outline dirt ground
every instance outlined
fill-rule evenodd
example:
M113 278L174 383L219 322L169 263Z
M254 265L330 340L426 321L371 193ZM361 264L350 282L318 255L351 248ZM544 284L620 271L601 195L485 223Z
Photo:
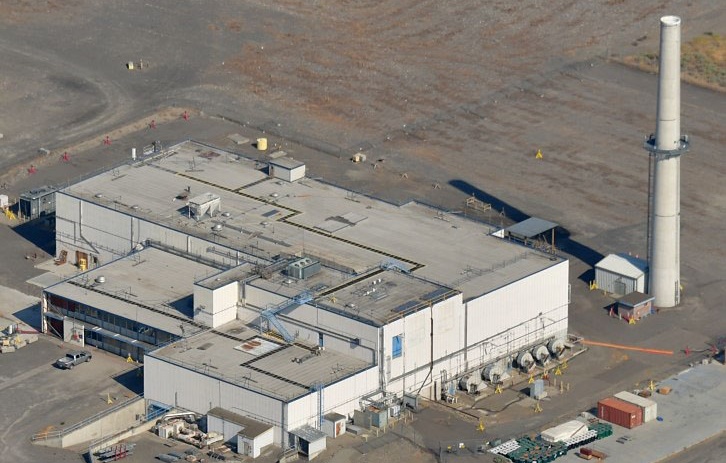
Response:
M333 1L253 0L242 2L95 0L50 1L17 0L0 2L0 109L0 193L13 195L43 184L60 184L128 157L129 149L158 139L168 143L191 137L222 144L227 133L263 132L305 163L311 175L399 203L414 197L456 212L472 194L494 205L493 221L510 222L532 215L555 221L565 229L559 246L571 257L571 331L597 339L677 351L702 345L725 333L721 315L726 251L719 241L726 212L726 166L721 159L726 140L726 95L684 84L682 91L682 131L692 137L692 149L682 160L682 274L685 291L682 305L631 328L606 316L607 297L587 289L592 264L611 251L645 255L647 154L641 147L643 137L655 130L656 76L619 65L611 59L657 49L660 15L676 14L682 17L684 42L707 32L725 34L726 12L720 0L496 1ZM592 349L585 362L569 370L579 389L537 420L543 423L568 409L588 406L593 396L683 367L690 359L623 355ZM16 274L32 275L33 237L5 229L2 240L21 244L0 249L3 266L0 282L23 289ZM352 164L349 157L360 150L368 154L368 163ZM146 63L144 69L127 70L129 61ZM500 422L502 432L517 428L515 423ZM62 152L70 151L72 162L61 162ZM180 119L185 110L193 116L189 122ZM533 158L539 148L545 158ZM107 134L114 144L101 142ZM27 173L33 163L38 173Z

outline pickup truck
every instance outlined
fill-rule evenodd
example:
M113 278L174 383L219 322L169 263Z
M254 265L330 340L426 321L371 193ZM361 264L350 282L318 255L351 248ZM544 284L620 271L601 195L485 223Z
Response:
M81 363L90 361L92 357L91 353L87 351L71 351L66 354L66 356L59 359L54 363L58 368L65 369L71 369L75 366Z

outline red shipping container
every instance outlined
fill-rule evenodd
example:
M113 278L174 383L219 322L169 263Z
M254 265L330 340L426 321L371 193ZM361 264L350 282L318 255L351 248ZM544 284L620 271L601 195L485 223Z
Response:
M636 405L629 403L613 397L603 399L598 402L598 410L597 414L599 418L617 425L629 428L633 428L642 424L642 409Z

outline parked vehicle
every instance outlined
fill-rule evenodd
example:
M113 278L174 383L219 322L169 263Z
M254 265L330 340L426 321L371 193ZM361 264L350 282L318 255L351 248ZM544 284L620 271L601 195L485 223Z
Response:
M92 356L90 352L86 351L71 351L66 354L66 356L59 359L54 363L58 368L65 369L71 369L78 364L87 362L91 360Z

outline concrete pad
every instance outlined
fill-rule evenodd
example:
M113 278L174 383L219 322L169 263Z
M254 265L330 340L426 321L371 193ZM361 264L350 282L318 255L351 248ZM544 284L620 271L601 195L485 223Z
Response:
M658 462L726 431L726 423L723 419L723 397L726 392L726 366L715 363L704 365L697 365L659 383L658 386L669 386L674 388L669 395L654 394L649 398L658 404L659 415L664 421L652 421L633 429L628 429L613 425L613 435L605 439L593 442L590 447L608 454L607 462ZM557 460L563 463L581 461L572 450L568 455ZM618 439L629 435L631 439L619 444Z
M22 326L25 325L37 328L39 325L39 311L37 310L37 305L40 299L36 297L27 295L21 292L11 288L0 286L0 300L3 304L0 308L0 317L13 323L17 323L21 324L20 329L28 329ZM0 320L0 328L4 328L3 324Z

